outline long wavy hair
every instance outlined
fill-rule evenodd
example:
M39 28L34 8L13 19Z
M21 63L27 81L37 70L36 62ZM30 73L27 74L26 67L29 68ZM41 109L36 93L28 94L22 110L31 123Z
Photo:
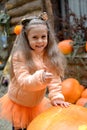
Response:
M18 51L19 53L20 51L23 52L24 55L26 60L26 64L30 67L34 69L35 72L36 68L36 67L32 59L31 51L32 47L31 49L27 36L28 31L31 29L31 25L34 25L32 24L36 25L40 24L42 25L46 25L48 32L48 43L45 49L44 56L49 62L51 66L52 64L52 67L54 67L58 75L63 76L64 76L64 72L66 67L66 59L64 55L62 54L58 48L58 47L54 33L53 33L50 25L48 21L44 20L39 17L30 17L28 18L23 21L22 22L23 27L21 32L20 35L17 36L14 44L16 44L16 47L15 47L12 55L14 55L14 53ZM11 67L11 71L13 74L13 67Z

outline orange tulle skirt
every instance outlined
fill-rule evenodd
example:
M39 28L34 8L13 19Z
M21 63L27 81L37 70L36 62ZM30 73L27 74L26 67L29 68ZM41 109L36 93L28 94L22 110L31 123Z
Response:
M17 104L11 100L9 98L7 94L5 95L4 96L0 98L0 118L3 118L11 122L13 126L21 128L27 128L27 127L32 120L39 114L46 110L47 109L51 106L49 99L45 97L44 98L41 103L37 106L33 107L28 107L22 106L18 104Z

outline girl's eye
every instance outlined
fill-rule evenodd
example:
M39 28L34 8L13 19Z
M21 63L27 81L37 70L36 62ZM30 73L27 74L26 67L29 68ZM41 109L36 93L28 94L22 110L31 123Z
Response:
M37 39L37 36L33 36L33 39Z
M43 35L42 38L46 38L46 35Z

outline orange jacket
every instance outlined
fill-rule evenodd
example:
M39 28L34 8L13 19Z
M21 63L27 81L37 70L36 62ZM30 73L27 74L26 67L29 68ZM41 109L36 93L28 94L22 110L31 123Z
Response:
M15 54L14 54L12 62L13 64L13 69L14 75L10 82L8 89L8 95L10 98L11 99L15 102L21 105L22 105L26 106L31 107L38 105L43 98L45 94L47 85L48 87L49 91L49 95L47 96L51 99L49 100L55 100L53 99L59 98L64 100L64 97L61 92L61 81L59 77L58 76L54 76L54 77L50 84L46 85L46 83L45 85L41 79L41 77L40 72L44 70L39 71L40 67L40 62L39 64L37 63L38 64L38 68L39 68L36 72L32 74L30 73L31 71L26 64L25 58L24 57L22 53L17 53ZM35 62L37 62L36 60ZM49 68L49 65L48 66ZM53 70L52 71L53 73Z

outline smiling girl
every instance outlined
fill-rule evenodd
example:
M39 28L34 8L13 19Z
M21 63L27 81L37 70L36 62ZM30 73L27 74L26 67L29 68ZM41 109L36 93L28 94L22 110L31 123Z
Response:
M65 59L58 49L56 42L51 30L50 29L47 19L47 17L44 17L44 12L41 16L37 17L30 17L23 20L22 21L22 25L23 27L21 33L17 36L16 41L15 39L16 45L14 51L12 55L11 64L11 80L9 85L7 94L3 96L0 100L0 117L2 117L12 122L13 128L13 130L26 130L30 122L39 114L44 111L52 105L56 106L59 105L62 107L67 107L70 105L67 101L66 103L65 100L61 90L61 78L64 74L65 64ZM48 99L45 97L46 87L49 90ZM47 16L46 14L45 12L45 16Z

